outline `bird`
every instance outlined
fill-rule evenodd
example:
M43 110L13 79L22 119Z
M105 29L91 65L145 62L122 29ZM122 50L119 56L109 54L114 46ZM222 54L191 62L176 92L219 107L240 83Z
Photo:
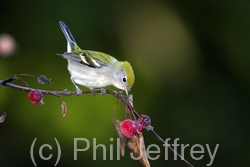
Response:
M112 85L117 88L125 91L127 96L129 95L135 80L135 77L133 69L129 62L125 61L119 61L112 56L105 53L96 51L88 50L82 50L77 44L69 28L63 21L59 21L60 27L67 41L67 52L58 55L63 58L68 60L68 70L70 74L70 78L76 89L76 94L81 96L82 91L77 85L81 85L89 88L93 91L97 90L101 90L101 94L107 93L104 87Z

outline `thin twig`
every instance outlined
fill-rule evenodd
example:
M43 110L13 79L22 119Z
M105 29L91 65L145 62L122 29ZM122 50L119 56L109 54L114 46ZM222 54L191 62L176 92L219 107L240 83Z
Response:
M19 79L14 76L4 80L0 80L0 85L1 85L15 89L24 91L29 92L33 90L37 90L41 91L44 95L52 95L58 97L62 96L60 95L69 96L75 95L78 93L74 92L65 90L61 91L55 91L36 89L28 87L21 86L13 84L10 83L11 81ZM106 94L110 94L110 95L114 96L121 101L124 105L126 107L138 118L141 116L136 112L136 111L129 101L127 100L127 96L125 99L125 96L120 92L110 90L106 90ZM179 154L168 144L167 144L152 128L148 130L160 141L170 149L173 153L179 155L177 156L191 167L193 167L193 165L192 165ZM90 91L83 91L82 94L92 94L93 92L89 90ZM96 93L101 93L101 90L96 90L95 94ZM28 76L25 74L20 74L23 75ZM36 76L31 76L34 77Z

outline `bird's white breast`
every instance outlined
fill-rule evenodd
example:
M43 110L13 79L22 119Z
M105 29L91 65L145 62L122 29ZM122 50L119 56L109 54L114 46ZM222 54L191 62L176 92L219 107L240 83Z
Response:
M85 86L89 88L100 88L111 85L111 80L110 82L111 76L111 72L109 68L108 67L94 68L68 60L68 69L75 82L80 85Z

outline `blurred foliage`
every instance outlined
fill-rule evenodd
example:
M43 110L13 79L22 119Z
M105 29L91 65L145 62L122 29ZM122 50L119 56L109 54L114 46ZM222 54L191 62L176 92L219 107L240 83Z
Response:
M100 51L110 54L120 60L128 60L134 68L136 79L132 92L134 96L134 105L138 112L150 115L152 120L152 124L163 139L170 138L172 143L175 138L180 138L179 144L190 144L185 150L185 158L195 166L206 166L210 161L209 155L206 148L203 160L193 160L190 156L190 147L195 144L209 144L213 151L216 144L220 144L212 166L250 166L247 159L250 155L248 150L249 132L250 88L250 21L250 2L245 0L235 1L170 1L85 1L80 0L70 1L23 1L11 0L1 2L0 9L0 33L8 33L15 38L17 48L13 57L0 57L0 79L5 79L15 74L22 73L27 73L35 75L44 75L53 80L51 85L39 85L34 79L26 78L31 87L52 90L75 89L69 78L66 61L55 54L66 52L66 42L58 24L59 19L64 21L70 28L78 43L82 48ZM109 160L110 149L107 150L107 160L103 161L101 148L97 148L97 160L93 160L93 138L96 138L97 144L104 144L108 148L113 144L115 156L117 148L115 144L117 135L112 122L113 113L116 99L108 95L100 96L95 98L91 95L85 95L78 97L60 97L67 103L68 109L66 117L61 116L59 99L51 96L44 96L45 105L37 106L30 103L25 92L18 91L4 87L0 87L0 111L7 111L6 121L0 125L0 158L1 166L33 166L29 155L31 143L37 138L35 158L38 166L51 166L55 164L57 151L54 137L58 140L62 149L62 155L58 166L140 166L140 163L131 159L127 150L125 157L120 160ZM187 166L182 160L174 160L174 154L169 151L169 160L165 161L163 152L158 160L150 161L151 166ZM90 140L91 149L87 151L78 153L78 160L74 161L74 138L85 138ZM53 150L45 148L43 153L45 157L52 153L52 160L45 161L38 158L38 149L43 144L49 144L53 145ZM162 144L150 133L144 132L146 146L155 143L164 151ZM119 103L115 114L118 119L124 119L124 107ZM83 148L87 145L79 143L79 147ZM109 140L114 137L114 141Z

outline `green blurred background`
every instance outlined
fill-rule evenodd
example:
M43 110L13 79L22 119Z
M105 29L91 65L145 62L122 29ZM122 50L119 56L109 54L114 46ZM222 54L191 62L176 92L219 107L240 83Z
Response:
M235 1L172 1L87 1L83 0L69 1L19 1L11 0L1 2L0 9L0 33L7 33L13 36L17 44L15 55L8 57L0 57L0 79L5 79L14 74L25 73L36 75L44 75L52 79L52 85L39 85L33 78L25 78L31 87L52 90L75 89L69 78L69 74L66 67L68 62L55 54L66 52L66 41L57 22L62 20L69 26L77 42L82 48L104 52L114 56L119 60L127 60L132 64L137 78L132 90L134 97L134 106L140 114L149 114L156 132L164 139L171 138L170 143L175 139L179 138L178 144L190 144L185 150L185 158L195 166L205 166L211 162L205 144L209 144L210 148L214 151L215 145L220 144L212 166L249 166L249 121L250 99L250 1L245 0ZM109 146L113 144L113 151L116 156L116 144L109 139L118 137L112 122L113 111L117 100L109 95L99 96L95 98L91 95L60 97L67 103L68 109L66 117L61 116L60 103L57 97L45 96L43 106L31 104L27 97L28 93L0 86L0 111L7 111L6 121L0 125L0 166L6 167L15 166L34 166L30 158L30 145L36 137L35 158L37 166L55 166L57 150L54 138L59 141L62 151L62 156L57 166L141 166L140 162L132 160L127 149L126 155L119 160L110 160L109 156L110 152ZM189 166L180 160L174 160L174 155L169 150L168 161L165 160L164 147L151 133L144 132L146 146L156 144L160 147L162 152L159 159L150 161L152 167L157 166ZM85 138L90 140L90 150L78 153L78 160L73 160L74 138ZM193 160L190 155L190 149L195 143L204 146L204 157L200 160ZM103 160L102 149L97 148L97 160L93 160L93 138L97 139L97 144L104 144L107 148L107 160ZM43 144L50 144L54 149L44 148L43 153L46 158L53 153L53 159L46 161L39 159L38 153L39 147ZM119 103L116 112L116 119L124 120L124 107ZM83 148L87 145L82 142L78 146ZM23 84L17 80L16 84ZM182 153L179 146L178 152ZM201 153L194 156L200 157Z

